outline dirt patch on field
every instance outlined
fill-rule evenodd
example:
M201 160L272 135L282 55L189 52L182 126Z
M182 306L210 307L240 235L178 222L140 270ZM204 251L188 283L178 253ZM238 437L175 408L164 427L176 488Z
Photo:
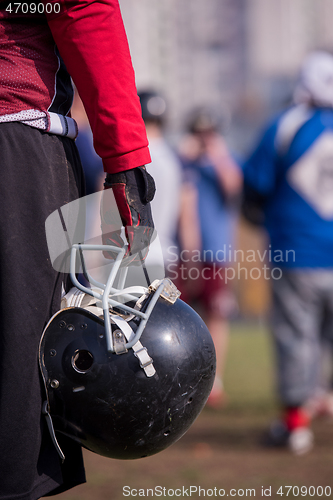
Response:
M87 483L59 496L59 500L118 500L126 498L219 498L223 495L237 498L270 496L275 499L288 497L311 498L330 498L333 494L333 420L318 420L314 425L316 443L314 449L303 457L293 457L284 449L266 449L261 444L261 438L271 416L258 410L246 415L235 410L216 412L204 411L187 434L173 446L158 455L135 461L118 461L103 458L85 451ZM289 490L288 486L296 487Z

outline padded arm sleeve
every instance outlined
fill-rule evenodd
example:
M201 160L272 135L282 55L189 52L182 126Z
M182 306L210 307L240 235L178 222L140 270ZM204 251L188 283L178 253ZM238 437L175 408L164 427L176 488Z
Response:
M84 104L93 133L95 150L102 159L105 171L111 173L127 170L150 162L147 136L141 114L140 102L136 90L134 73L118 0L49 0L44 3L60 4L60 12L47 15L47 20L56 44Z

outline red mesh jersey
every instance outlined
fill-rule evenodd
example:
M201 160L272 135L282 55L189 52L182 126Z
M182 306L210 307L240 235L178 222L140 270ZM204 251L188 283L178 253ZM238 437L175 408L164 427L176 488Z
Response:
M55 43L45 17L41 15L27 16L7 12L1 8L0 18L0 115L8 115L20 113L26 110L25 117L32 118L37 114L32 111L52 111L66 115L69 111L73 96L73 91L69 75L65 70L63 64L58 56Z
M60 3L60 11L46 16L36 14L26 15L6 12L7 1L0 1L0 115L19 113L23 111L41 113L51 111L62 114L68 114L72 100L72 92L70 84L69 73L77 87L87 113L93 133L95 149L102 158L105 171L112 172L129 169L150 162L147 139L136 89L134 75L126 36L117 0L61 0L57 2L49 0L48 4ZM58 48L61 58L57 55ZM61 60L65 63L67 70Z

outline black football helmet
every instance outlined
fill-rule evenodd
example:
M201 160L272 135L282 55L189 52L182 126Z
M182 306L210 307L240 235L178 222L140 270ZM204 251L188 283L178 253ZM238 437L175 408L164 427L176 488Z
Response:
M55 238L56 218L51 216L52 241L60 240L60 250L50 252L53 262L69 264L73 287L63 296L61 310L52 317L45 329L40 342L39 361L47 395L44 410L55 444L58 431L70 437L86 448L101 455L118 459L133 459L152 455L171 445L185 433L203 408L211 390L215 375L215 353L213 341L206 326L196 312L179 298L180 293L169 279L158 276L149 286L125 285L130 270L121 263L127 249L101 245L95 242L79 243L71 241L70 234L78 236L80 232L69 227L75 218L66 205L66 212L60 214L59 228L66 229L70 259L65 254L61 236ZM114 262L108 264L105 282L100 282L91 275L83 254L95 251L100 252L111 251L119 254ZM148 280L149 253L146 261L142 262L143 274ZM94 260L91 269L100 269ZM78 277L79 266L84 273ZM139 273L136 265L134 275Z

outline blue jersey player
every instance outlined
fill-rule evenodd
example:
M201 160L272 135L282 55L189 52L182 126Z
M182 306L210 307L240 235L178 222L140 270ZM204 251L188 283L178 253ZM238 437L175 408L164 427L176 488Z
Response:
M264 224L270 238L272 266L281 268L281 273L272 278L272 308L271 325L277 358L278 390L282 408L282 417L270 428L270 441L274 444L286 444L295 454L302 454L313 446L313 434L310 428L311 416L307 403L313 398L321 376L321 357L323 341L333 336L333 56L327 52L317 51L310 54L304 61L294 95L295 104L283 113L268 126L255 150L244 164L244 195L243 212L247 219Z

